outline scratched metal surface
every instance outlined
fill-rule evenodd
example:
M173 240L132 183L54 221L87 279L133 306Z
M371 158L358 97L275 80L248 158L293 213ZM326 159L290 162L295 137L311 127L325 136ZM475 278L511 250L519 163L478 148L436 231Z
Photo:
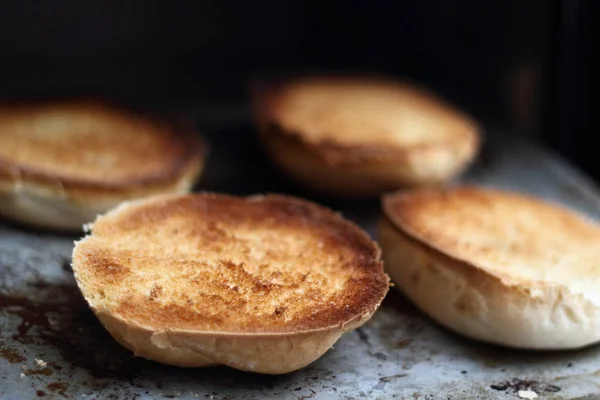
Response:
M303 370L283 376L263 376L239 372L227 368L181 369L161 365L134 357L109 336L88 309L75 286L69 266L73 237L36 232L0 223L0 399L65 398L118 399L148 399L152 398L271 399L399 398L418 399L517 399L517 389L532 388L543 398L566 399L583 398L600 392L600 346L575 352L551 353L509 351L463 339L440 328L422 316L400 295L392 292L373 319L359 330L347 334L323 357ZM521 190L564 203L596 218L600 217L600 196L591 183L557 157L525 142L490 137L480 159L464 179L474 183ZM226 134L213 137L213 153L200 189L219 190L237 194L272 191L303 194L276 174L253 144L250 131L240 130L236 135ZM358 222L374 235L378 212L378 202L326 202Z

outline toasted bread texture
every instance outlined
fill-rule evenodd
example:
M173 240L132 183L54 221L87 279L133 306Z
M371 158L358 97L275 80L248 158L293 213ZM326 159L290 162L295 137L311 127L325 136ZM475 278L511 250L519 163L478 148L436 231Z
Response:
M323 193L345 197L367 197L400 187L443 183L462 172L474 158L479 148L480 138L477 125L467 116L427 91L408 84L380 78L364 77L304 77L257 91L255 108L261 139L268 153L284 171L304 185Z
M596 223L560 206L521 194L482 188L459 187L445 190L424 190L386 195L383 200L384 217L381 225L380 240L383 250L386 269L398 287L426 313L442 324L469 337L511 347L533 349L563 349L578 348L600 341L600 228Z
M200 173L204 162L204 147L200 138L187 128L168 122L140 115L98 102L64 102L4 105L0 107L0 213L19 221L46 228L69 229L81 229L82 224L93 221L97 214L106 212L121 201L162 193L187 192Z
M389 281L383 271L379 248L360 228L325 208L299 199L274 195L240 198L216 194L195 194L163 197L126 203L96 220L91 229L91 234L76 244L73 254L73 267L78 284L92 309L116 340L139 355L159 362L186 367L222 364L243 370L272 374L286 373L307 365L327 351L343 332L356 328L371 317L387 292Z

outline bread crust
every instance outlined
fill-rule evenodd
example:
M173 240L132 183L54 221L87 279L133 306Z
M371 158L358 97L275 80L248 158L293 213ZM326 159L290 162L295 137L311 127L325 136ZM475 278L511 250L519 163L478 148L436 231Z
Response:
M143 357L178 366L228 365L240 369L265 373L285 373L302 367L320 357L342 333L363 324L376 310L388 289L389 280L383 271L379 248L361 229L325 208L306 201L279 195L256 196L245 198L206 193L186 196L169 196L126 203L95 221L91 234L76 244L73 255L73 267L78 284L93 310L117 340ZM119 287L135 286L125 294L118 292ZM165 255L163 248L172 248L173 255Z
M81 225L91 221L99 213L105 212L121 201L162 193L187 192L202 171L207 147L201 138L186 123L169 121L147 116L99 102L83 101L79 102L10 104L0 106L0 196L2 200L1 213L19 221L43 227L61 229L81 229Z
M258 90L254 98L255 115L259 130L259 136L268 153L283 170L297 180L322 192L326 191L344 196L363 197L404 186L435 184L446 181L463 171L474 158L480 146L479 128L472 120L426 91L407 84L371 77L306 77Z
M447 190L424 190L384 196L380 236L386 268L399 289L408 295L423 311L442 324L457 332L476 339L511 347L533 349L566 349L583 347L600 341L600 300L594 288L598 280L594 260L599 251L592 244L600 239L600 228L590 221L561 207L526 196L489 189L461 187ZM561 267L549 255L557 240L563 243L561 256L574 263Z

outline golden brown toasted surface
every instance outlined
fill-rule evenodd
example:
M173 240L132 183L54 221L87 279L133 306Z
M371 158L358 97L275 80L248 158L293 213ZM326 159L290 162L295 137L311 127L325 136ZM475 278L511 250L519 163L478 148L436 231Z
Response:
M358 77L308 77L291 81L274 88L259 99L259 117L275 125L283 133L298 136L308 144L339 145L350 147L363 146L379 149L391 148L395 149L444 144L459 140L472 141L477 139L477 128L471 119L429 93L408 84L378 78Z
M75 187L129 188L133 186L169 183L178 178L195 162L202 157L199 141L192 134L181 129L177 130L173 125L98 103L84 102L66 102L62 103L0 105L0 176L21 180L60 182L66 188Z
M383 271L379 249L362 230L325 208L293 198L273 195L241 198L212 194L197 194L172 197L138 203L100 218L94 224L92 234L77 244L74 253L74 269L85 296L92 305L103 304L120 317L157 330L191 330L225 332L285 332L310 330L343 324L376 308L388 290L388 279Z
M600 284L600 228L596 223L562 207L525 195L490 189L466 187L443 190L424 190L386 195L383 200L384 213L394 225L413 238L435 249L498 277L508 284L543 282L563 284L578 292L588 291Z

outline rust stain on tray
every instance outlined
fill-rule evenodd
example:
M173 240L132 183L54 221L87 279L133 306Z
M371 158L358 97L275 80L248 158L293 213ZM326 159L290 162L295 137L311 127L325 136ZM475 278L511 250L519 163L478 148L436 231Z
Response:
M25 357L21 355L14 349L9 347L5 347L5 344L2 342L0 342L0 357L1 357L6 360L10 363L12 364L16 364L25 361Z
M12 294L0 293L0 313L17 316L21 319L16 331L12 336L13 340L24 345L46 343L59 351L67 366L72 366L84 368L93 376L97 378L120 375L120 373L97 362L96 355L98 347L104 347L104 343L112 344L111 338L103 329L85 302L76 286L66 285L42 285L38 283L38 289L43 289L46 294L38 299L34 300L21 294ZM26 361L25 357L18 354L15 350L4 346L0 343L0 355L10 362L15 363ZM32 369L25 372L30 375L39 374L50 376L52 368L47 367L42 369ZM56 370L62 370L63 366L56 362L48 364ZM98 339L94 344L94 339Z

